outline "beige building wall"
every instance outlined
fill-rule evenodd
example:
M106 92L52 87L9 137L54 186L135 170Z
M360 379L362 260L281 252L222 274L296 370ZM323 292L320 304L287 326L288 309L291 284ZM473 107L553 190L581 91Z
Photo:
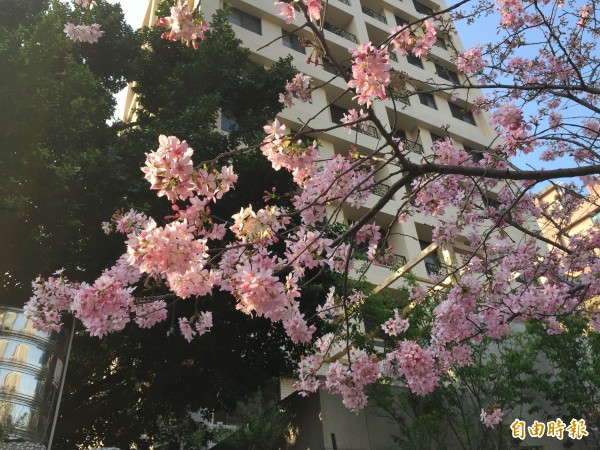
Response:
M539 227L544 237L552 240L556 240L564 246L569 246L569 237L588 229L597 223L600 223L600 185L586 186L590 195L573 211L569 210L573 207L564 198L564 193L561 187L554 185L550 185L539 193L537 197L546 213L557 208L561 210L567 209L571 213L571 217L569 221L560 224L552 223L548 218L543 218L539 220Z

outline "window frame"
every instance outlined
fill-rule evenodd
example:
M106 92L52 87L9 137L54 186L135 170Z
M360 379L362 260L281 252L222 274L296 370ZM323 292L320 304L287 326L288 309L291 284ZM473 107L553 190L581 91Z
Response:
M464 108L454 103L449 102L450 111L452 116L457 119L474 126L477 126L474 115L471 111L468 111Z
M423 63L421 58L416 56L409 52L406 55L407 62L412 65L421 69L424 69Z
M282 29L282 37L281 41L284 46L291 49L303 54L306 54L306 49L301 43L299 37L295 34Z
M221 112L220 123L219 125L221 130L222 131L226 133L231 133L237 131L239 128L239 122L235 119L228 116L222 113Z
M436 70L436 74L442 78L448 81L457 86L461 84L458 75L458 73L434 61L434 65Z
M239 9L234 7L231 7L228 19L230 23L234 24L262 36L262 21L260 18ZM239 16L239 19L235 16Z
M441 37L438 36L435 43L434 44L435 46L444 50L448 50L448 46L446 42L445 38Z
M413 4L414 6L416 11L421 14L428 15L432 15L434 12L433 8L430 7L416 0L413 0Z
M435 96L432 94L428 92L418 92L418 96L421 104L429 107L436 110L438 109L435 100Z

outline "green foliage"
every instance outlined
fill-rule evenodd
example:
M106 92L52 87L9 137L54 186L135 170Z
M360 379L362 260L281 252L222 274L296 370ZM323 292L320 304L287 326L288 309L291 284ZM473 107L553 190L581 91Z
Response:
M197 432L189 422L189 412L203 409L232 408L237 401L265 380L292 372L291 364L300 354L301 348L290 343L282 329L263 319L256 319L235 310L234 301L228 293L216 292L210 299L177 301L171 308L169 322L146 331L133 326L101 340L80 334L76 336L56 438L56 449L72 449L76 444L89 445L100 440L106 444L127 448L133 443L141 450L155 443L177 447L176 427L184 427L188 437ZM125 168L114 175L127 177L119 181L121 207L142 209L158 220L171 213L169 202L149 190L140 170L147 152L157 147L159 134L174 135L187 141L194 150L193 160L196 165L238 148L242 144L258 145L261 128L282 108L277 96L294 72L288 61L281 61L268 70L250 60L248 50L241 49L224 13L216 13L210 32L197 51L160 38L160 30L149 28L139 31L140 50L131 62L131 79L135 81L139 103L135 124L116 123L111 131L118 132L105 146L117 157L105 163ZM240 178L235 190L210 210L214 215L226 218L248 204L261 202L265 191L275 186L278 193L288 192L292 185L290 176L283 171L275 172L261 155L255 151L224 158L223 163L234 163ZM179 334L177 317L192 315L197 310L213 311L215 325L210 333L188 344ZM229 135L215 128L221 109L237 121L240 127ZM150 285L138 288L138 295L164 294L165 286ZM314 290L306 296L309 305L324 297L325 292ZM122 237L98 238L99 246L112 241L122 249Z
M0 248L0 294L10 304L20 307L30 294L30 281L39 274L48 275L66 264L72 274L79 267L88 269L95 274L118 253L114 248L92 244L100 241L101 231L98 224L110 216L120 201L119 180L129 178L126 167L115 163L120 158L110 143L116 135L107 122L111 117L114 107L113 95L126 81L130 66L124 62L139 51L130 28L125 25L119 7L101 2L92 14L113 32L106 53L123 55L123 59L106 62L103 52L90 53L85 46L71 43L63 33L64 22L78 20L64 3L33 2L21 2L14 8L3 9L0 18L0 100L3 106L0 111L2 145L0 152L0 229L4 241Z
M0 442L6 442L11 436L14 431L18 426L22 424L24 417L19 417L15 420L13 413L13 409L14 405L4 401L0 401Z
M291 420L291 415L277 403L277 399L273 397L269 398L268 394L259 389L244 401L239 403L236 408L235 415L241 424L238 429L227 442L231 442L236 449L259 450L275 450L279 448L277 445L288 432Z
M585 438L590 448L600 448L597 411L600 404L599 337L597 333L587 333L580 322L570 318L565 321L565 332L550 336L539 322L530 322L525 330L501 341L484 340L474 347L472 366L454 367L442 379L436 391L425 397L419 397L405 389L384 384L376 386L370 391L370 397L399 425L394 437L401 450L424 449L467 449L472 450L486 448L511 449L514 443L508 426L513 419L529 417L544 422L561 417L567 424L572 419L584 419L590 436ZM494 429L489 429L482 424L479 417L481 409L502 408L505 418L504 423ZM565 438L565 446L575 445L575 441Z

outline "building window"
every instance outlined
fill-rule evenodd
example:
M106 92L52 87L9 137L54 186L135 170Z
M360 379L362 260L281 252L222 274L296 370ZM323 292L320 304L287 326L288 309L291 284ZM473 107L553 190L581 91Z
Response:
M451 113L453 117L463 121L472 125L476 125L475 120L471 112L453 103L449 103Z
M445 39L438 36L434 45L445 50L447 50L447 45Z
M434 63L436 70L437 74L442 78L453 83L455 85L459 85L460 83L457 73L437 63Z
M221 117L221 122L220 127L222 131L227 132L232 132L238 129L238 124L236 120L232 118L226 116L222 114Z
M469 155L472 162L477 163L484 159L484 152L480 151L478 151L469 147L463 145L464 149Z
M445 137L443 137L434 133L430 132L430 137L431 135L432 142L440 141L444 141L445 139Z
M348 111L345 109L336 105L331 105L330 108L331 119L333 123L340 123L344 116Z
M295 35L282 30L282 44L287 47L294 50L304 54L306 53L306 49L302 44L298 36Z
M347 31L328 22L324 22L323 25L323 29L324 29L340 36L355 43L359 43L357 37L353 34Z
M415 0L413 0L413 3L415 8L419 13L427 15L432 15L433 13L433 9Z
M430 277L434 277L440 274L442 270L442 265L439 259L437 249L423 258L428 276ZM419 240L421 250L425 250L431 243L423 240Z
M435 102L434 97L431 93L423 92L419 92L418 94L420 101L422 104L434 109L438 109Z
M395 16L395 20L397 25L400 26L405 26L409 24L409 23L407 20L397 16Z
M416 56L411 53L408 53L406 56L408 62L413 65L422 69L423 69L423 65L421 59L421 58Z
M229 20L231 23L239 26L255 33L262 35L261 19L244 12L236 8L232 8L229 16Z

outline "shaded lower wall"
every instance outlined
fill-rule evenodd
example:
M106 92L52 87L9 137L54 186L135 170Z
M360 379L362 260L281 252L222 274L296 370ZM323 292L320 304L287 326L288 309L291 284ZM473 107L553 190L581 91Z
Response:
M294 423L295 429L294 438L285 448L292 450L391 450L396 448L390 436L398 426L380 410L370 406L357 413L349 411L342 403L341 396L319 392L303 398L296 393L287 398L283 402L294 415Z

